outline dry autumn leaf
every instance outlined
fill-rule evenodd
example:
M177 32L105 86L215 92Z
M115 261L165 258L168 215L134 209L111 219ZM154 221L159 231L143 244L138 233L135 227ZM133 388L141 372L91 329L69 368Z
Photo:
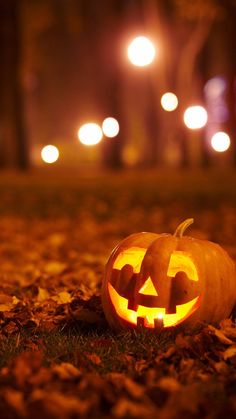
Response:
M18 391L11 388L6 388L4 391L3 396L7 403L14 409L15 413L21 417L25 417L26 415L26 404L24 400L24 396L23 392Z
M217 329L211 325L209 325L208 328L208 330L218 338L220 342L226 345L232 345L233 343L233 341L225 336L225 335L222 330Z
M56 374L60 379L64 380L68 380L75 379L81 376L81 373L76 367L69 363L60 363L62 364L57 364L52 367L52 373Z
M49 297L50 299L50 295L49 292L45 289L39 287L38 290L38 294L37 298L38 302L43 302L43 301L48 299Z
M233 346L229 346L222 354L224 360L226 361L232 358L232 357L236 357L236 345L231 345Z
M62 273L67 267L68 266L64 263L56 261L51 261L44 265L44 268L45 272L51 275L58 275Z
M103 178L103 186L78 177L71 187L67 180L64 187L56 187L39 178L40 188L27 176L23 182L33 182L26 185L19 180L18 188L6 188L0 180L1 203L0 208L0 309L0 397L1 417L9 419L39 419L43 418L60 419L154 418L167 419L198 418L207 419L236 416L236 393L234 383L236 375L236 324L233 318L224 320L217 326L200 325L196 332L182 329L167 330L157 334L152 331L134 330L118 334L109 328L104 316L101 304L101 285L106 262L112 248L129 234L144 230L157 232L172 231L181 220L190 216L195 218L197 236L219 242L236 261L235 239L236 229L235 186L231 192L232 202L223 202L214 191L215 183L207 190L203 200L194 194L191 182L185 192L179 172L169 185L175 193L164 202L162 196L169 193L162 183L157 186L155 174L140 178L135 172L132 183L119 172L115 182L112 174ZM11 204L11 215L3 208ZM201 182L207 187L206 172Z
M61 292L57 294L58 295L52 297L52 300L56 301L58 305L59 304L65 304L70 303L72 299L70 294L68 292L64 291Z

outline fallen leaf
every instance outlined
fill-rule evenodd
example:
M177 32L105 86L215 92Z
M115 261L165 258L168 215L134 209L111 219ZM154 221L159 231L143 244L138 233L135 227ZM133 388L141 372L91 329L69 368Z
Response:
M56 391L51 391L49 392L41 389L37 389L32 392L30 397L32 402L40 401L40 402L49 416L50 418L63 419L76 415L81 416L85 415L88 411L91 405L92 397L88 400L81 400L78 396L73 396Z
M42 302L48 299L49 297L50 299L50 295L47 290L40 287L38 289L37 301L40 302Z
M6 388L3 393L3 396L6 401L10 407L11 406L14 409L19 416L24 417L26 416L26 405L24 399L24 395L22 392L15 390L11 388Z
M52 300L56 301L58 305L59 304L63 304L70 303L72 299L70 294L68 292L64 291L57 294L57 295L52 297Z
M97 365L101 364L101 359L97 354L93 353L89 354L87 352L86 356L93 364Z
M62 364L57 364L52 367L52 372L57 375L60 379L64 380L68 380L75 379L81 376L81 373L76 367L69 363L60 363Z
M181 384L173 377L163 377L158 381L157 385L162 389L168 392L175 392L180 390L181 386Z
M142 397L145 391L145 388L141 385L137 383L130 378L128 377L124 377L124 379L123 383L125 388L131 397L136 398L138 399Z
M225 336L223 332L211 325L208 325L208 329L211 333L217 337L220 342L226 345L230 345L234 343L233 341Z
M142 403L138 403L130 400L126 398L122 397L123 398L120 398L112 409L112 416L114 416L118 418L134 417L135 418L152 418L156 416L157 414L157 409L155 409L151 403L150 403L146 405Z
M64 263L56 261L52 261L45 264L44 269L45 272L52 275L57 275L62 273L67 267L68 266Z
M14 297L4 294L0 294L0 312L10 311L10 310L14 308L14 307L19 301L16 297L12 296Z
M235 356L236 356L236 345L231 345L233 346L228 347L222 354L224 360L226 361L231 358Z

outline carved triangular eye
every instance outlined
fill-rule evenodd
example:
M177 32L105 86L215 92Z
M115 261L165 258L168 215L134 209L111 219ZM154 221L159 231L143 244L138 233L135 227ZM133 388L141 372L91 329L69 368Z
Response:
M139 294L149 295L156 296L158 295L156 290L150 277L148 277L148 278L143 285L139 291Z

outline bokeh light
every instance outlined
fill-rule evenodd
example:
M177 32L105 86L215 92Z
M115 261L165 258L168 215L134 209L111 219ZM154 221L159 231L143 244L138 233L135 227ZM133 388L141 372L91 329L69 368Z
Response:
M57 161L59 157L59 151L57 147L52 145L48 145L44 147L43 148L41 151L41 156L42 160L46 163L51 164Z
M161 98L161 105L164 110L169 112L173 111L177 108L178 104L178 100L177 96L173 93L172 92L168 92L164 94L163 95Z
M106 137L112 138L118 135L119 131L119 125L118 121L114 118L113 117L109 117L103 120L102 127L103 132Z
M228 84L225 78L221 76L215 76L207 81L204 88L204 92L205 100L208 111L208 122L215 128L214 131L217 131L217 125L223 123L227 121L229 117L229 111L227 101L227 97Z
M214 134L211 139L211 145L214 150L218 152L223 152L229 149L230 145L230 138L228 134L224 132L220 131Z
M98 124L94 123L87 123L83 125L82 125L78 131L78 138L81 143L87 146L90 146L98 144L102 139L103 135L102 129L101 128Z
M196 105L198 106L192 106L186 109L184 113L184 122L186 126L190 129L198 129L203 127L206 125L208 117L207 112L204 107L200 106Z
M205 95L210 97L212 98L216 98L220 96L224 93L227 88L227 83L225 78L221 76L215 76L207 81L204 87L204 91Z
M141 67L146 66L152 63L154 59L156 54L156 50L153 43L148 38L143 36L139 36L134 39L130 44L128 48L128 57L131 62L133 65Z

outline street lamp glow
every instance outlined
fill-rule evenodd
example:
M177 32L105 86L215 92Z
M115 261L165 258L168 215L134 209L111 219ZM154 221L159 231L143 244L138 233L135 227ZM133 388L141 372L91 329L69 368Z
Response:
M164 94L163 95L161 98L161 105L164 110L169 112L173 111L177 108L178 104L178 100L177 96L173 93L172 92L168 92Z
M199 129L205 126L207 122L208 117L207 112L202 106L192 106L188 108L187 108L185 112L184 113L184 122L186 126L190 129Z
M98 124L94 123L87 123L83 125L82 125L78 131L78 138L81 143L87 146L90 146L98 144L102 139L103 135L102 130Z
M44 147L43 148L41 152L41 156L42 160L46 163L51 164L57 161L59 157L59 151L57 147L52 145L48 145Z
M130 44L128 48L128 57L132 64L136 66L141 67L146 66L152 63L154 59L156 54L156 50L152 42L148 38L143 36L139 36L134 39Z
M118 121L114 118L113 117L109 117L105 119L102 124L102 128L103 132L106 137L112 138L118 135L119 131L119 125Z
M223 152L229 149L230 145L230 138L228 134L224 132L219 131L214 134L211 139L211 145L214 150L218 152Z

